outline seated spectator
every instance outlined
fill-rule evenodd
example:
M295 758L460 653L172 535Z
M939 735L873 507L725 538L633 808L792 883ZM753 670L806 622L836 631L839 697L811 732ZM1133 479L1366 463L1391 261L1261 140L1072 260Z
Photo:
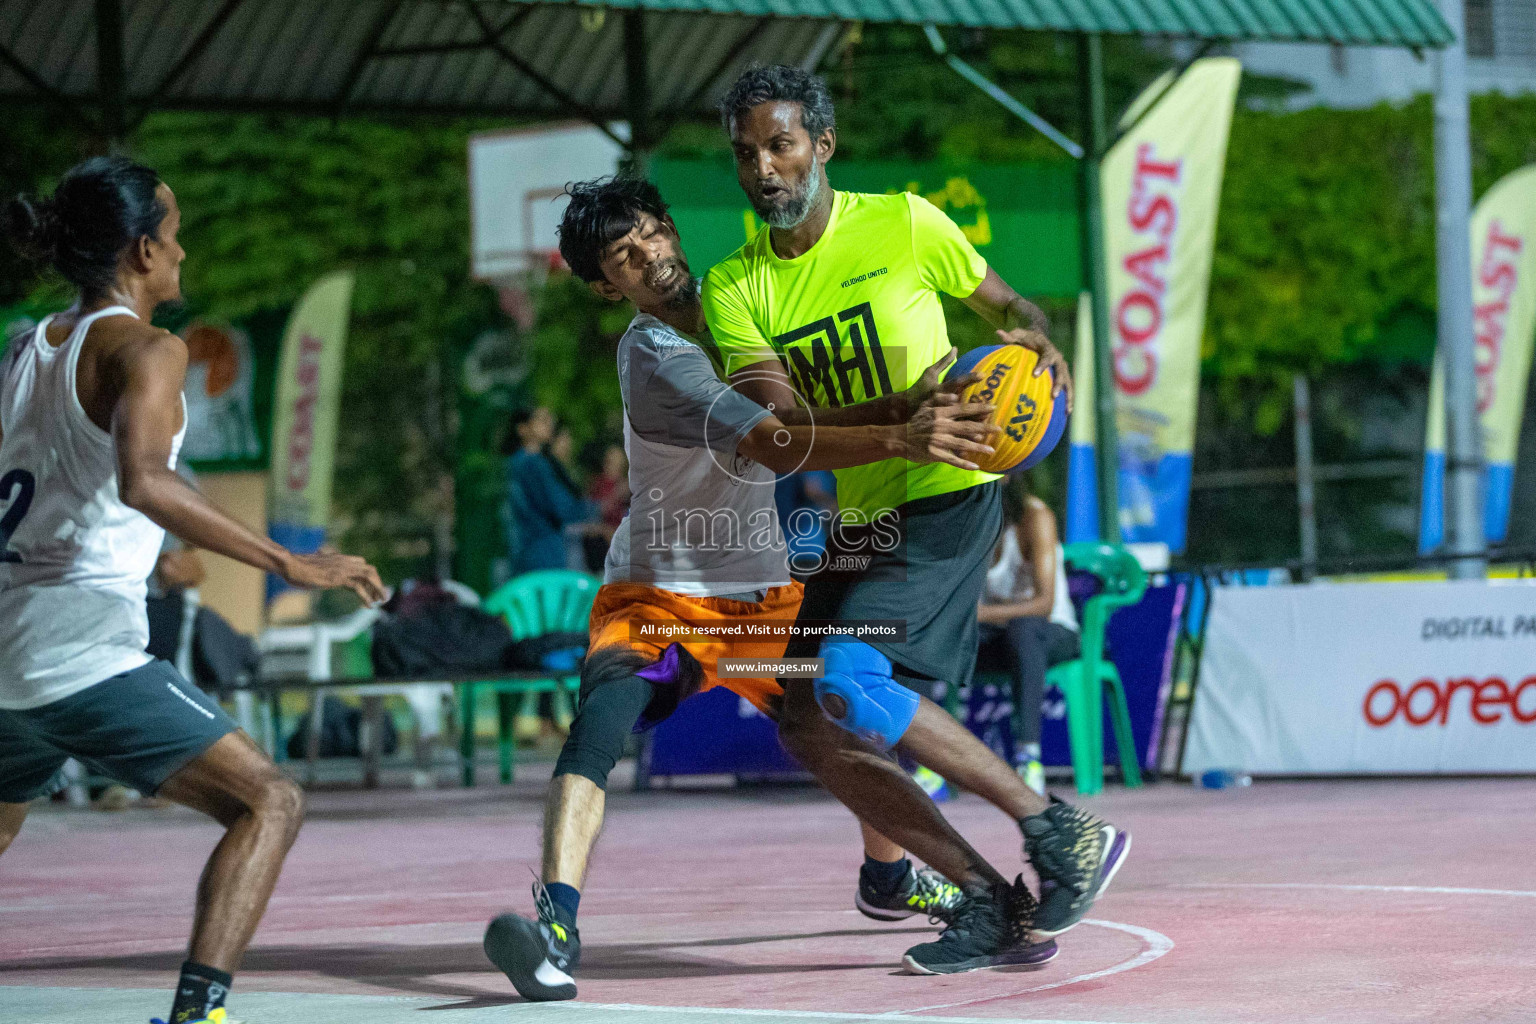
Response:
M1010 673L1015 711L1015 765L1021 776L1035 791L1044 793L1044 775L1040 757L1041 711L1046 671L1052 666L1077 657L1080 651L1079 623L1069 593L1055 516L1046 504L1028 492L1021 477L1012 479L1004 490L1005 527L995 550L978 613L980 640L977 668Z

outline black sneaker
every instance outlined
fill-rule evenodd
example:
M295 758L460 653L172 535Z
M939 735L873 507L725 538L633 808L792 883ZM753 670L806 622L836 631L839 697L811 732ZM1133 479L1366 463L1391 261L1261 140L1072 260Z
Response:
M505 973L519 994L529 1001L571 1000L576 994L576 985L572 975L579 961L580 945L578 929L566 927L555 920L553 904L542 885L537 882L532 886L539 920L532 921L515 914L503 914L493 919L488 926L483 941L484 951L493 964Z
M1036 942L1054 938L1078 924L1094 901L1102 894L1122 864L1131 844L1131 835L1074 806L1053 797L1047 810L1022 820L1025 855L1040 876L1041 894L1030 935Z
M936 941L920 944L908 950L903 959L904 969L913 974L950 974L1002 966L1039 966L1053 959L1059 953L1055 941L1033 943L1027 937L1035 907L1033 897L1020 877L1011 886L1002 881L990 888L980 885L966 889L953 920Z
M872 884L866 871L861 867L855 902L856 909L869 918L881 921L898 921L923 913L933 920L949 923L964 896L960 889L931 868L913 869L909 866L907 873L894 890L884 894Z

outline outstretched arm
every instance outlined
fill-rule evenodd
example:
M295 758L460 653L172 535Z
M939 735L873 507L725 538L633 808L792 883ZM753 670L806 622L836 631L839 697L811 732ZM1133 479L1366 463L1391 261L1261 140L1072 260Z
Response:
M181 415L181 395L187 363L186 344L169 332L157 331L145 340L126 345L111 367L120 390L111 421L117 461L119 493L122 501L190 545L218 553L279 576L294 586L309 588L348 587L368 604L378 603L387 595L376 571L361 558L338 554L296 555L218 510L170 467L172 447Z
M963 299L968 306L990 324L998 328L998 337L1004 344L1017 344L1036 352L1040 359L1035 371L1037 375L1049 369L1054 371L1055 387L1052 394L1066 393L1069 412L1073 399L1073 386L1067 361L1046 336L1050 325L1040 308L1017 293L989 266L983 280L973 293Z
M760 362L732 375L731 382L734 389L771 411L784 425L792 427L804 426L831 427L897 425L905 423L919 412L924 403L938 393L957 395L981 379L973 372L946 381L943 375L958 356L952 347L941 359L928 367L912 386L903 391L846 407L809 409L798 404L798 394L792 389L781 362L777 359Z
M1049 322L1043 311L1036 305L1017 293L989 265L981 285L969 296L962 300L989 323L1003 330L1020 328L1044 335L1049 334Z
M793 403L796 399L787 382L766 372L750 376L751 369L732 379L733 388L771 411L772 415L756 425L738 446L741 453L778 473L846 468L899 457L916 463L943 462L969 471L979 468L969 459L994 453L988 442L999 430L987 421L995 407L989 403L961 402L960 392L980 379L974 372L946 382L941 379L957 355L952 348L941 360L929 367L910 389L873 401L839 409L808 410ZM891 417L868 423L848 422L856 417L828 415L870 408L882 405L882 416Z
M781 360L775 358L753 364L731 375L731 382L734 388L771 411L786 425L802 426L849 427L889 425L904 422L906 408L905 391L841 407L818 407L813 410L801 405Z
M999 430L988 419L994 408L990 403L963 403L957 395L942 391L930 397L905 423L870 426L825 426L821 424L787 424L774 414L758 422L739 443L738 452L780 474L803 470L826 470L847 468L899 457L917 463L943 462L969 471L979 468L971 459L993 454L994 450L988 443Z

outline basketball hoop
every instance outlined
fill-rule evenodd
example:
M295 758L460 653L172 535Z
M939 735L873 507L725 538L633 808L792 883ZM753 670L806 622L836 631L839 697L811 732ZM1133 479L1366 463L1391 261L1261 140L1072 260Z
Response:
M570 183L614 173L623 154L622 147L602 131L583 122L476 135L469 141L469 175L474 278L492 283L503 293L502 308L519 323L528 304L521 296L541 287L551 270L565 268L559 256L557 228L565 205L565 187ZM627 136L627 126L615 125L615 135Z

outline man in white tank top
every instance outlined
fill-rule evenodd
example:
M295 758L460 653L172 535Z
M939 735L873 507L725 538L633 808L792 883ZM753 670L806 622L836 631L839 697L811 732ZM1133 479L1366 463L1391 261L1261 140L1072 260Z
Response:
M182 390L188 355L181 339L150 324L155 307L180 298L179 212L173 193L152 171L122 158L96 158L71 170L48 201L15 200L6 210L6 232L15 246L56 268L81 291L75 307L45 319L31 335L16 339L0 367L0 853L16 838L32 800L59 788L63 763L72 756L105 776L207 813L227 828L203 875L189 950L168 1017L170 1024L223 1023L232 974L257 925L302 819L303 795L214 702L165 663L147 656L146 586L167 529L193 545L237 559L302 587L349 587L370 604L385 597L377 575L362 559L336 554L297 556L219 512L173 470L187 424Z

